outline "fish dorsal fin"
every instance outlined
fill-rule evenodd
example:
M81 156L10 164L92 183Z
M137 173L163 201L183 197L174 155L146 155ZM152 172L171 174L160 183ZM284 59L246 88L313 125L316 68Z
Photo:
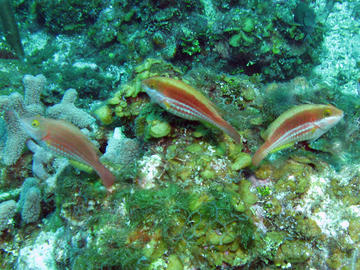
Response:
M197 89L192 86L181 80L174 79L165 77L154 77L154 79L158 80L164 83L166 83L172 86L173 87L180 89L186 93L192 96L196 99L203 103L213 114L219 115L218 110L217 112L217 107L203 92L198 89Z
M291 108L283 113L273 122L270 125L266 130L263 135L263 136L266 141L269 137L273 136L272 135L281 124L288 119L289 119L298 113L299 113L306 110L310 110L316 108L320 108L318 107L322 105L316 104L306 104L302 105L298 105L294 107Z

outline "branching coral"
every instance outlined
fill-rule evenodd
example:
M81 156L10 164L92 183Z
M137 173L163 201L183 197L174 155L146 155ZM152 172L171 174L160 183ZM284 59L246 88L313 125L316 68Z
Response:
M4 119L6 123L7 137L2 154L2 160L5 165L12 165L18 160L22 152L26 141L29 137L21 128L17 115L24 116L39 114L43 114L43 106L40 102L40 96L46 81L45 77L42 75L35 76L27 75L23 78L25 89L24 97L18 93L14 93L8 96L0 96L0 107L4 112Z
M46 179L50 176L47 172L45 168L45 164L49 163L53 157L53 155L48 151L41 147L33 141L29 140L26 144L30 151L34 152L33 159L32 170L35 175L41 179Z
M9 96L0 96L0 109L5 111L4 115L4 119L6 123L6 131L7 138L4 147L2 151L2 162L6 165L11 165L15 163L21 155L24 147L25 142L28 138L28 135L20 128L20 124L16 116L12 110L16 110L17 109L23 111L22 95L15 93Z
M84 128L89 126L95 122L95 118L90 115L84 111L76 107L74 103L76 99L78 94L76 90L71 88L66 91L60 103L48 108L46 111L47 116L51 118L61 119L66 120L81 128Z
M25 75L23 79L23 83L25 90L24 102L26 107L28 111L30 111L34 113L42 114L44 110L42 105L40 101L40 96L43 90L46 83L46 79L44 75L40 74L36 76L29 75Z
M133 139L127 138L122 132L121 128L118 127L114 129L113 137L109 139L105 154L99 159L103 162L108 163L115 168L114 173L122 178L132 178L136 171L136 160L140 153L141 148L138 139Z
M110 162L116 164L127 164L135 160L138 155L139 147L139 142L135 139L130 139L125 136L122 132L120 128L115 128L113 136L108 142L105 154L101 157L101 161Z
M56 182L58 178L63 172L65 168L69 165L69 161L64 158L54 158L53 154L37 144L32 140L27 140L26 144L30 151L34 153L33 156L32 169L33 175L42 180L45 180L46 184L46 188L45 192L53 192ZM50 164L54 172L53 174L49 174L49 168Z
M18 117L27 117L39 114L44 116L44 106L40 101L40 95L44 88L47 79L42 75L33 76L31 75L25 75L23 79L24 89L25 87L24 96L16 92L8 96L0 96L0 107L4 112L3 118L4 117L6 129L6 141L1 154L3 163L6 165L14 165L21 155L24 148L25 144L29 137L23 130L19 121ZM61 103L48 108L46 111L47 116L54 118L63 119L67 120L80 127L87 127L96 121L94 118L84 111L76 107L74 103L77 97L77 93L75 89L68 89L65 93Z

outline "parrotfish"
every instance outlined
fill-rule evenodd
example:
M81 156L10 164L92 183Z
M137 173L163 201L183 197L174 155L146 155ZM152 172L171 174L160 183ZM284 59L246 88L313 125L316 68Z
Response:
M33 116L35 117L24 118L20 119L24 130L35 140L41 145L51 150L57 154L90 166L95 170L102 180L104 186L109 190L115 180L115 176L100 162L97 153L97 149L77 127L65 121L41 117L42 116Z
M200 92L191 86L179 80L163 77L153 77L143 81L143 85L146 92L148 94L152 101L158 104L163 108L171 113L188 120L197 120L212 124L220 129L230 136L236 143L240 143L241 139L239 134L228 122L224 120L218 112L216 106Z
M304 105L299 105L292 108L280 115L269 127L265 132L265 143L257 150L252 159L252 163L257 167L263 159L271 152L282 149L286 146L300 141L311 140L315 140L318 138L339 122L343 117L343 111L331 105L311 104Z

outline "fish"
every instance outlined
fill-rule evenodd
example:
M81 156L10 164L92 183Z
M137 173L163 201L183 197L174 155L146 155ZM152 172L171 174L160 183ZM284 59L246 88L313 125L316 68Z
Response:
M20 120L22 127L27 134L41 145L49 149L58 155L67 157L68 158L87 165L93 168L101 178L103 184L109 191L115 180L115 176L100 162L97 154L97 150L93 144L89 140L77 127L66 121L42 117L43 116L32 116L34 117L20 118Z
M233 127L226 121L222 118L214 104L198 90L180 80L159 76L143 80L142 84L147 94L153 102L158 104L167 111L179 117L189 120L203 121L217 127L230 136L236 143L240 143L241 137L234 127Z
M311 140L315 140L337 124L343 117L344 112L332 105L314 104L304 104L295 106L280 115L268 128L265 132L265 142L256 152L252 158L252 164L258 166L263 159L270 153L285 148L290 145L300 141Z

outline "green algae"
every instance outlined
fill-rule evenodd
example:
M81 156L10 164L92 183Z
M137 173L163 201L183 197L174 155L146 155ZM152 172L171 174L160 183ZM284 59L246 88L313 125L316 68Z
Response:
M217 224L222 228L226 227L229 224L233 224L234 229L237 233L237 237L239 237L241 245L245 248L250 245L253 238L254 229L247 215L235 212L231 203L233 197L228 193L223 193L215 190L211 192L213 199L205 203L203 207L199 209L200 212L207 220L212 221L213 225ZM244 198L246 203L252 203L253 201L245 200L248 198ZM231 239L229 234L228 239ZM232 223L235 222L235 224Z
M301 194L307 191L310 186L310 180L311 170L312 170L310 166L305 166L299 163L287 163L282 169L277 171L274 177L280 178L280 179L275 186L278 191L291 191L290 196L294 197L298 194ZM292 176L293 180L289 179L288 175Z
M73 265L73 269L81 270L86 269L98 269L104 267L121 267L125 269L144 268L148 266L150 262L144 255L142 251L138 249L136 245L129 245L126 241L127 232L121 229L115 227L109 228L108 226L103 228L102 233L96 237L97 242L84 249L82 253L74 258Z
M209 245L220 245L232 243L235 239L236 238L236 234L232 231L227 229L225 233L220 233L213 230L206 232L206 240Z
M110 108L107 106L105 105L98 108L94 111L95 116L104 124L107 125L111 124L113 121L112 112Z
M183 264L180 259L176 254L173 254L169 256L168 261L167 269L170 270L182 270L183 268Z
M313 238L320 238L322 234L321 230L315 221L310 219L304 219L303 217L299 217L298 219L297 217L297 227L296 229L306 238L312 239Z
M230 46L235 47L239 47L241 44L242 39L240 34L236 34L232 36L229 41Z
M239 252L239 244L245 248L249 246L253 238L254 228L249 218L241 213L236 213L230 203L231 197L229 191L214 190L206 195L199 198L195 193L185 192L174 184L166 188L150 190L122 191L122 195L117 194L115 198L122 198L125 194L125 206L130 218L131 226L127 227L121 222L114 228L112 224L117 220L121 221L120 217L113 216L114 221L108 219L105 213L93 217L94 226L101 226L104 221L105 227L97 237L96 243L100 243L98 255L92 254L95 250L94 244L87 248L85 253L76 258L76 262L82 262L86 266L90 265L92 259L87 262L82 261L88 256L95 256L94 260L106 251L109 258L113 255L119 257L120 252L126 252L119 258L115 258L111 261L107 260L104 265L121 265L126 269L131 265L139 266L162 256L169 248L178 251L172 258L174 266L180 267L178 256L181 256L183 248L189 244L193 247L195 243L202 245L210 244L226 248L231 248L235 252ZM105 245L113 248L111 250L103 247L103 243L111 234L117 235ZM129 254L136 246L137 252ZM123 250L126 245L127 251ZM220 261L214 263L218 265ZM232 257L232 261L236 258Z
M185 148L186 150L187 151L194 154L199 154L203 151L203 147L199 144L194 144L190 145Z
M348 231L349 229L349 235L354 242L358 243L360 240L360 218L355 219L351 220L350 219L349 226Z
M256 235L256 240L255 245L258 245L257 252L259 252L259 257L266 262L269 262L269 260L274 261L275 258L279 248L284 241L286 236L284 232L272 231L267 233L265 234L267 235Z
M204 181L205 180L215 179L217 176L215 171L211 169L206 169L204 170L200 173L200 174L203 179L204 177Z
M271 187L254 190L248 180L250 170L243 170L249 163L249 152L254 150L256 137L261 125L265 125L270 117L258 97L262 98L261 84L251 84L255 79L241 75L229 76L241 70L247 74L259 74L260 80L287 79L310 70L316 58L308 52L314 48L304 40L301 28L290 24L283 11L269 19L274 14L267 3L249 3L252 7L251 15L245 13L247 8L237 8L238 18L232 16L234 1L202 1L216 6L205 5L204 9L216 17L216 10L229 11L229 20L215 29L216 22L212 21L206 31L190 31L191 35L179 40L169 33L169 28L175 32L184 28L181 22L189 15L181 8L185 3L144 1L135 13L130 3L117 3L114 7L116 16L95 22L96 26L87 28L81 21L74 24L65 22L64 32L77 33L84 28L101 56L106 55L114 66L120 66L126 60L126 70L121 73L121 82L111 82L90 72L84 79L90 81L95 78L92 94L101 89L110 89L115 92L108 102L114 124L125 125L131 135L145 138L146 156L160 151L162 170L153 189L143 190L137 187L139 173L108 196L94 175L68 173L58 181L55 195L50 194L49 206L54 195L57 222L50 222L49 226L56 228L63 226L76 227L73 234L82 227L89 238L81 249L74 249L75 259L72 263L82 269L118 267L125 269L156 267L157 263L167 269L180 269L190 263L205 270L228 265L258 269L272 268L278 251L276 262L284 267L290 262L301 270L310 264L299 250L306 247L306 243L312 244L311 256L315 255L318 249L324 236L315 221L302 215L295 215L292 209L309 192L311 175L323 175L322 166L315 158L291 156L291 164L279 162L280 166L272 166L280 155L255 170L255 177L269 181ZM190 78L210 93L213 99L220 102L225 114L239 129L245 143L236 145L225 137L211 135L203 126L167 118L161 110L146 105L150 100L142 93L141 80L156 75ZM332 199L336 198L347 206L358 204L358 180L351 181L348 186L339 183L341 179L332 179L333 189L326 193ZM333 249L327 264L331 267L341 267L350 252ZM79 72L73 75L71 68L66 67L63 87L78 87L85 90L84 81L74 85L72 77L87 75ZM358 220L351 219L348 233L353 241L358 241ZM161 122L171 129L171 136L165 131L152 133L152 128ZM167 56L173 65L160 59L146 58L149 54L163 57L169 48ZM270 232L262 234L255 230L261 220ZM186 1L187 8L193 12L202 11L197 4ZM200 63L211 64L211 72L192 67ZM47 55L36 55L37 64L51 56L51 49ZM156 14L155 22L149 21L146 14ZM239 39L232 45L230 39L235 35ZM90 208L87 202L93 200L96 208ZM101 97L109 98L109 91L104 91ZM260 207L265 213L256 213L255 207ZM275 111L282 105L273 101ZM106 134L112 127L101 127ZM215 65L209 59L220 59ZM222 31L229 24L230 32ZM110 29L104 33L96 32L102 29ZM8 86L8 80L4 80L4 87ZM146 31L140 28L147 23ZM61 262L68 267L70 262ZM50 29L46 21L44 27ZM152 134L167 134L162 136Z
M330 268L335 269L339 269L341 267L342 263L342 259L344 258L344 254L338 249L336 249L326 261L326 263Z
M255 27L255 23L253 18L249 17L247 17L244 21L243 23L242 30L248 33L252 32L253 30L254 32Z
M276 255L275 261L276 265L278 263L288 262L293 263L298 263L306 261L310 256L311 252L309 247L305 241L297 240L286 240L280 247Z
M153 137L154 138L159 138L167 136L170 132L171 131L171 127L168 122L155 120L149 123L149 136Z
M251 182L246 180L242 180L239 184L239 193L242 199L247 206L250 206L254 204L258 201L256 194L250 191L251 183Z
M242 169L251 165L251 159L250 155L245 153L241 153L241 154L237 156L234 162L231 167L232 170L236 170L237 171Z
M130 216L131 222L135 227L146 224L151 225L152 230L160 229L162 236L165 241L171 241L172 237L171 232L176 231L180 228L189 213L188 206L189 195L183 192L176 186L172 185L167 188L158 190L139 190L131 195L130 193L126 200L126 206ZM174 217L176 213L178 214L175 220ZM172 235L175 239L177 235Z
M181 42L180 44L182 48L182 52L190 56L201 52L201 49L200 44L198 40L190 37L191 38L187 38L183 37Z

